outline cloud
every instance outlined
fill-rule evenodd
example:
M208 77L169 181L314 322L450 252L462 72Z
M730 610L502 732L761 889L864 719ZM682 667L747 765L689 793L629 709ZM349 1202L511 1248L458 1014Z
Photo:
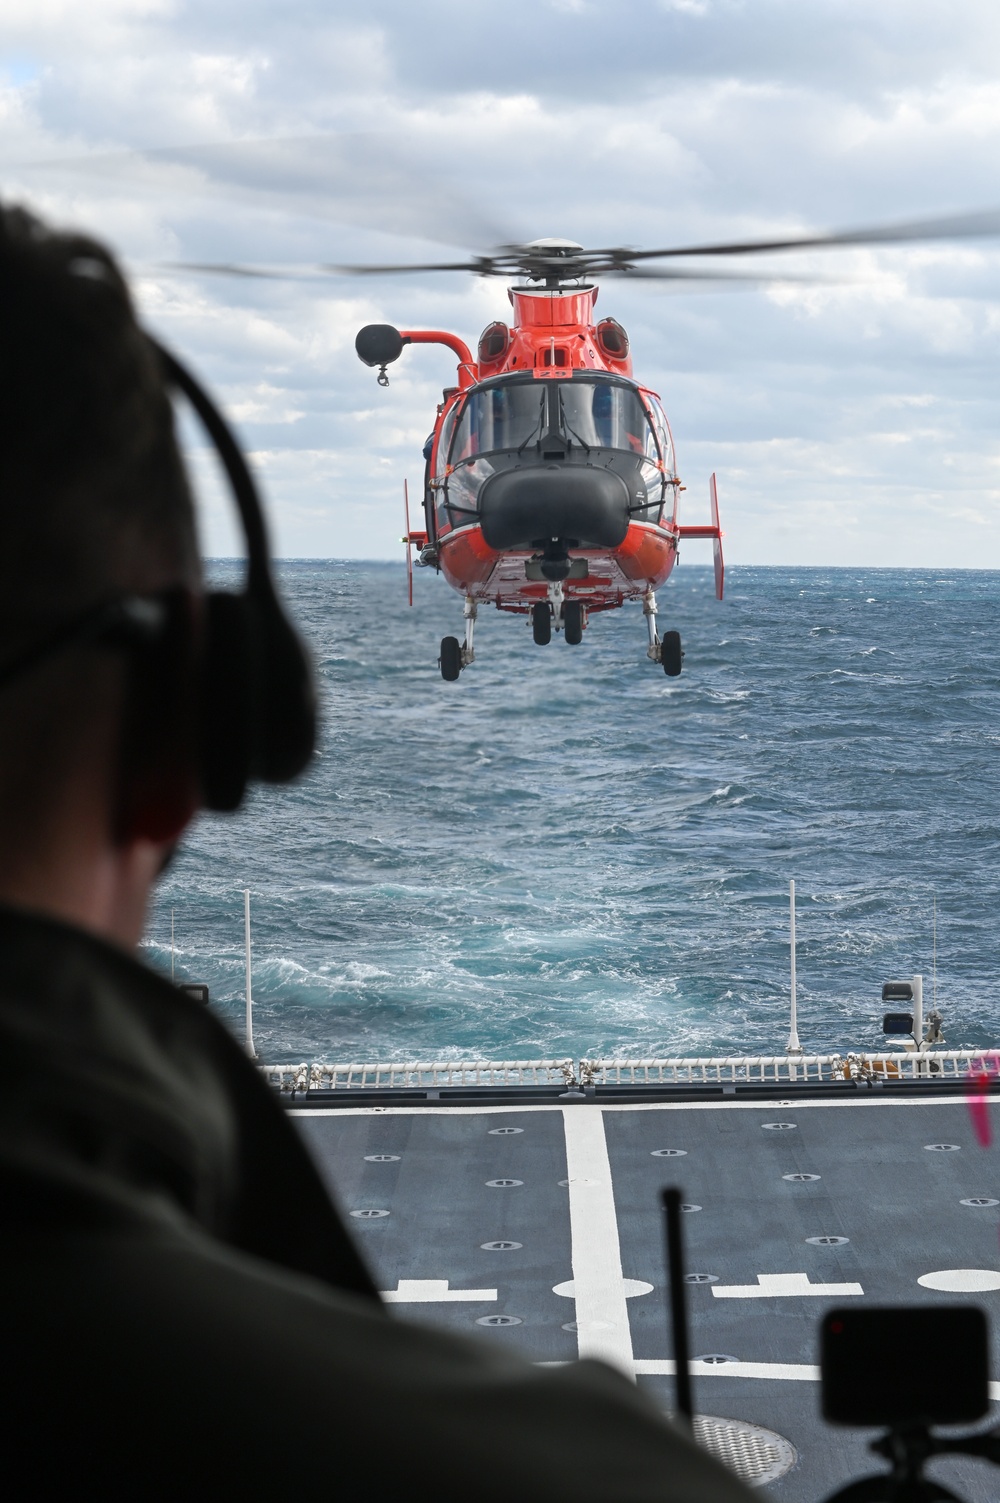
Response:
M353 355L353 333L365 321L455 329L468 339L509 310L503 285L450 275L326 282L306 270L320 262L449 260L508 239L560 233L594 244L661 245L839 227L995 206L1000 114L994 80L1000 58L1000 11L980 0L946 11L932 1L760 0L511 2L501 16L457 0L375 0L362 19L343 2L106 0L87 7L17 0L0 17L4 192L108 237L132 266L145 318L219 389L260 462L282 552L397 557L403 476L418 490L422 443L454 362L438 348L408 349L384 392ZM963 562L1000 566L996 381L1000 352L1000 245L985 241L770 259L774 283L738 292L607 281L600 304L629 326L639 374L663 394L677 440L689 518L704 510L708 473L717 469L732 557L755 562ZM165 262L211 260L298 267L301 281L251 282L170 271ZM195 432L185 427L205 490L205 535L210 550L233 546L230 521ZM87 165L40 166L83 155L101 157Z

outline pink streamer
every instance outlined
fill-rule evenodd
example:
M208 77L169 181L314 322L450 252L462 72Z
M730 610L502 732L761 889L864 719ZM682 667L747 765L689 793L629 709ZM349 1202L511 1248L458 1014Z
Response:
M992 1140L992 1125L990 1115L988 1094L992 1079L1000 1074L1000 1056L993 1054L973 1063L967 1078L968 1089L966 1099L972 1124L977 1140L982 1148L990 1147Z

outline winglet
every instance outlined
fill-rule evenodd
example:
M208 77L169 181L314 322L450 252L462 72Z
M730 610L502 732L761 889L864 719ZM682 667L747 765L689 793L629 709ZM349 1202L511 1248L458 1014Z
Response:
M724 560L721 540L723 535L721 530L717 492L716 475L713 471L709 483L712 525L715 531L713 541L713 556L717 599L722 600L724 592Z
M717 492L716 476L714 471L709 482L711 517L711 525L678 526L677 533L679 538L712 539L716 590L717 599L723 599L724 583L724 562L721 542L723 535L720 523Z
M409 599L409 607L413 606L413 571L411 547L410 522L408 495L408 481L404 478L404 499L406 530L406 553Z

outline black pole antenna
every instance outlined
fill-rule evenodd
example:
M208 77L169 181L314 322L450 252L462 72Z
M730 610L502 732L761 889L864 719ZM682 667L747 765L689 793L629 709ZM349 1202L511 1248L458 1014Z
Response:
M692 1433L694 1412L690 1368L690 1352L684 1274L684 1260L681 1215L682 1197L679 1188L669 1188L662 1191L662 1201L665 1217L670 1307L675 1366L675 1386L677 1415Z

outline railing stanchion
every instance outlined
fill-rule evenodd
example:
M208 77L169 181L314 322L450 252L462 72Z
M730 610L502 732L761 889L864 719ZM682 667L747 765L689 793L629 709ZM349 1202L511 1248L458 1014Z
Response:
M797 989L796 966L796 924L795 881L790 879L789 886L790 941L790 1031L785 1053L791 1056L801 1056L803 1052L797 1030ZM798 1077L794 1064L790 1069L790 1078L794 1080Z
M251 948L250 909L250 891L248 887L244 892L245 948L245 1049L250 1058L254 1059L258 1057L254 1045L252 1019Z

